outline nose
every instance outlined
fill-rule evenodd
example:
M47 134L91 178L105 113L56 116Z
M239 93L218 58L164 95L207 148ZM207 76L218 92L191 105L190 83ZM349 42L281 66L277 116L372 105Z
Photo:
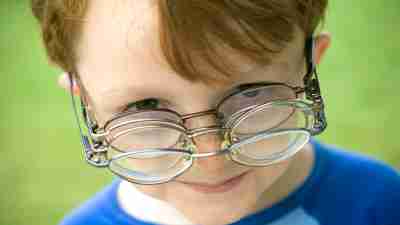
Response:
M196 133L192 139L193 143L196 147L196 153L202 155L200 154L214 153L221 150L223 147L224 138L224 134L220 127L218 122L214 115L209 115L201 117L193 118L185 124L195 133ZM203 171L212 172L220 171L225 167L226 167L229 160L226 154L217 154L215 155L211 154L211 156L204 157L200 157L195 159L193 167L200 169Z
M197 152L195 153L202 154L213 153L221 150L223 138L219 131L218 133L210 133L197 136L193 138L193 143L195 144ZM226 154L217 154L212 156L202 157L196 158L195 163L194 161L194 166L204 171L205 170L209 172L213 172L220 171L226 166L228 161Z

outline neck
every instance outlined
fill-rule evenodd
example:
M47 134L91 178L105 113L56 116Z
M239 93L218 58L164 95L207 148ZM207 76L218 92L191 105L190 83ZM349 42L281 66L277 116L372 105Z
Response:
M148 222L159 224L191 225L192 223L187 219L175 208L171 205L166 202L152 197L143 193L136 189L134 185L126 181L122 181L119 188L118 193L118 201L120 204L122 209L128 214L137 219Z

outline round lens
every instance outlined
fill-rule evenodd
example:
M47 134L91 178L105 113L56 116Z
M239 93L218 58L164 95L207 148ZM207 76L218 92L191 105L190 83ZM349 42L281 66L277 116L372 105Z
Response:
M257 107L247 112L237 119L231 131L231 138L233 143L232 159L237 162L248 165L263 166L285 159L291 156L303 147L308 141L311 135L310 130L313 123L313 114L310 106L303 102L299 101L274 101Z
M112 121L107 125L106 129L108 132L107 141L112 147L122 152L129 152L144 149L160 149L176 147L179 142L186 138L179 116L169 112L161 111L156 111L154 112L150 111L148 112L144 112L129 114Z
M117 134L110 143L111 146L123 152L129 152L142 149L149 149L170 148L177 145L179 140L185 135L181 131L167 127L158 127L158 124L139 124L140 127L128 129Z
M116 155L110 157L111 159L109 167L111 171L120 176L135 183L148 184L153 184L165 182L179 175L192 165L192 161L190 153L176 150L150 150L144 150L121 154L118 152L112 152Z
M309 131L301 130L290 130L286 131L278 131L271 133L260 134L244 140L232 146L231 159L241 164L253 166L266 166L276 162L281 161L293 155L297 152L309 141L310 135Z
M254 108L241 116L234 122L231 133L232 142L237 142L243 139L254 136L261 132L286 129L284 130L293 129L310 129L312 111L305 105L301 104L301 102L289 101L275 101Z
M284 123L288 121L288 120L295 112L294 108L288 107L273 107L267 106L260 109L249 114L244 118L240 121L237 124L232 130L233 135L240 139L248 137L255 135L260 132L272 129L278 127Z
M167 111L159 111L153 110L149 111L134 112L124 114L110 121L105 127L107 134L107 141L111 147L108 152L110 160L109 168L114 173L126 179L136 183L145 184L153 184L165 182L177 176L190 167L192 160L190 154L186 151L182 150L184 144L188 139L180 117L175 113Z
M279 84L273 85L265 85L261 86L259 85L252 87L247 88L243 90L235 92L234 94L228 96L222 101L218 107L218 112L225 118L229 118L226 120L231 120L253 108L271 101L295 99L296 98L296 94L294 90L287 86Z

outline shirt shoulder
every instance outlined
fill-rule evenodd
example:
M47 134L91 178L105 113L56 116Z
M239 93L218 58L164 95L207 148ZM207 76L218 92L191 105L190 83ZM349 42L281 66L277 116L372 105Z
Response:
M380 191L387 188L395 187L399 187L400 183L400 175L398 171L384 162L359 153L354 152L331 146L318 143L315 147L320 149L315 151L320 151L323 158L325 171L323 171L325 176L323 178L326 183L337 184L340 186L347 186L347 188L354 186L363 187L363 190L358 191Z
M303 184L281 201L252 215L243 218L232 225L284 225L288 224L295 225L336 225L340 224L363 225L395 225L400 221L399 214L395 212L396 206L400 204L400 192L395 190L400 190L400 177L397 171L384 163L357 153L324 144L312 139L315 155L313 169Z
M63 219L59 225L113 225L117 224L132 225L150 225L150 224L139 221L129 216L119 207L117 197L117 192L120 181L116 180L111 184L107 186L97 193L91 198L75 209Z
M396 211L396 205L400 205L400 175L398 171L385 163L367 156L335 147L319 143L315 143L316 152L321 155L322 160L320 181L314 190L312 197L306 204L309 212L314 215L318 215L321 224L377 224L393 225L400 221L400 215ZM331 222L336 220L336 223Z

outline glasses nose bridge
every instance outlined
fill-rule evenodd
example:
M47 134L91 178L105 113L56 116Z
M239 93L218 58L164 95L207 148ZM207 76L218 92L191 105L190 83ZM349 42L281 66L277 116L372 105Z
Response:
M227 143L227 139L228 129L224 127L223 122L216 109L212 109L185 115L182 117L183 121L186 126L187 136L193 141L200 136L209 135L215 135L220 137L223 144L224 145L220 147L226 147ZM190 119L194 119L202 117L208 117L212 116L212 119L204 119L199 122L194 124L200 126L187 126ZM202 124L207 123L206 126ZM204 154L207 155L209 154Z
M228 133L226 128L224 128L223 123L216 110L209 110L191 114L184 117L184 120L188 137L191 139L188 146L191 152L191 159L198 159L194 163L194 168L200 168L205 171L212 172L219 171L226 167L229 157L230 150L227 135ZM195 120L188 123L189 119L196 119L196 118L200 120Z
M222 122L218 114L217 110L213 109L209 109L211 110L207 110L199 112L183 115L182 118L187 130L189 137L193 138L194 137L210 133L215 133L219 132L223 130L223 127ZM197 120L197 123L193 120L198 119L202 117L210 117L213 119L207 118L209 119L203 119ZM194 125L198 125L199 126L194 126ZM202 124L206 123L206 125Z

